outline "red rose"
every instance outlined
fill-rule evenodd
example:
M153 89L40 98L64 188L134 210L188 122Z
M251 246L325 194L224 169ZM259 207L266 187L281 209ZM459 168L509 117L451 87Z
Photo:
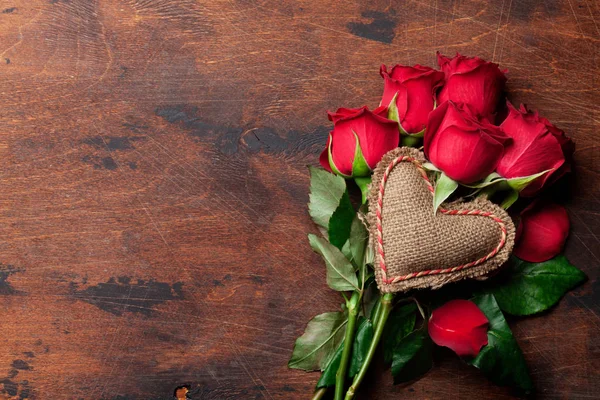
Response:
M492 125L486 119L478 120L467 105L459 105L452 102L445 102L430 113L427 127L424 137L424 152L428 159L449 177L456 181L466 184L472 183L482 179L494 171L503 155L504 147L510 140L499 127Z
M330 135L325 149L320 156L320 163L327 170L347 177L368 176L385 153L397 147L399 143L399 132L397 123L386 118L387 112L386 107L380 107L371 112L366 106L358 109L339 108L335 113L328 113L330 119L334 124L334 128Z
M522 196L530 197L534 195L547 185L553 182L570 170L569 160L574 150L574 143L559 129L550 123L547 119L539 117L538 112L529 112L522 104L518 110L508 102L509 114L501 126L505 133L513 139L512 145L507 148L498 166L497 171L500 175L507 178L523 177L533 175L550 169L550 171L536 179L521 192Z
M412 134L421 132L426 126L428 114L434 109L435 103L435 93L438 87L442 86L444 79L444 73L425 66L417 65L413 67L398 65L394 66L388 71L385 65L382 65L379 72L384 79L384 91L381 104L387 107L396 94L396 105L398 109L399 119L399 123L404 132Z
M513 253L521 259L530 262L542 262L551 259L561 253L568 235L570 226L568 215L564 207L553 203L547 203L537 200L522 211L520 223L517 229Z
M487 330L489 322L486 316L473 302L466 300L452 300L433 311L428 323L428 328L429 334L433 342L440 346L448 347L460 356L475 356L479 353L480 349L488 343Z
M438 63L446 78L446 83L438 95L438 103L450 100L459 103L468 103L478 115L491 119L495 112L500 99L503 93L506 80L504 72L499 69L497 64L485 61L477 57L471 58L458 54L451 59L442 55L438 52Z

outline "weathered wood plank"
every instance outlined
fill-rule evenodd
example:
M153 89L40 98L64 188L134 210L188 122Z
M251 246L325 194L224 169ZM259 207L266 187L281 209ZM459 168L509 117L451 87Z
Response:
M294 340L312 315L337 307L340 299L324 285L324 270L306 242L306 232L315 231L306 213L308 179L305 164L315 164L329 128L324 111L341 106L377 105L383 86L377 70L381 63L418 63L434 65L435 51L464 53L490 59L510 70L509 90L512 100L535 107L577 140L577 167L569 209L573 226L567 255L590 276L590 282L567 296L566 301L543 317L512 322L543 398L595 398L600 392L598 269L600 262L600 197L599 120L600 3L593 0L512 1L440 0L399 2L123 0L14 0L2 2L0 13L0 72L2 187L0 194L0 287L2 347L0 354L0 398L43 399L167 399L178 385L190 383L192 399L307 399L318 377L285 368ZM442 361L423 379L411 385L393 387L387 373L372 374L363 399L510 397L509 391L492 386L449 354L441 354Z

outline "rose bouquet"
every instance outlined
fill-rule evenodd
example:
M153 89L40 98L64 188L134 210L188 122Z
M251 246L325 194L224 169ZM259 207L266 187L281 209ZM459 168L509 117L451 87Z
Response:
M553 203L548 188L569 171L574 145L565 133L525 106L515 107L504 99L506 75L495 63L459 55L449 58L438 54L439 71L422 65L381 67L384 89L379 108L341 108L327 115L334 126L320 159L321 168L310 167L310 190L309 213L323 235L309 234L310 247L324 259L328 287L342 294L342 309L314 316L296 342L288 367L308 371L321 371L313 399L331 395L336 399L353 399L377 353L391 369L395 384L419 378L433 367L436 345L449 348L496 383L528 393L534 390L520 347L513 336L504 315L528 316L550 309L568 291L587 279L561 253L569 231L569 218L563 206Z

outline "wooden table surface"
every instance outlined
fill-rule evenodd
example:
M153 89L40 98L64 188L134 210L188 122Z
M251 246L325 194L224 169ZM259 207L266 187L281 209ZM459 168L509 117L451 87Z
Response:
M593 0L426 0L420 1L70 0L4 0L0 2L0 156L1 160L0 221L0 399L169 399L177 385L191 384L191 399L307 399L318 376L286 368L293 344L312 315L334 309L341 303L338 295L326 287L324 266L308 245L305 234L317 231L307 214L308 186L307 164L316 164L330 126L324 111L341 106L377 105L383 88L378 66L395 63L435 65L435 51L481 56L509 69L510 99L538 109L577 141L576 167L568 202L572 228L566 255L589 275L589 282L567 295L558 307L539 317L510 322L526 356L540 397L551 399L600 398L600 304L598 283L600 250L600 2ZM448 354L421 381L394 387L386 370L372 374L360 395L364 399L508 398L512 392L489 384L481 375Z

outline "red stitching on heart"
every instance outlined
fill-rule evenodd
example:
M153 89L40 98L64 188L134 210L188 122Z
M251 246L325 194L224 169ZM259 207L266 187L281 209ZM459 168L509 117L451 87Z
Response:
M407 156L400 156L393 160L386 169L379 187L379 192L376 213L377 227L377 249L380 256L380 266L383 278L382 281L385 284L391 284L422 276L442 274L454 272L479 265L493 257L502 249L506 242L507 236L507 229L504 221L490 212L479 210L451 210L439 208L439 212L448 215L474 215L488 217L497 222L501 230L501 239L497 247L491 252L485 256L475 261L465 264L450 268L420 271L388 279L383 246L382 219L382 212L383 198L387 181L392 170L398 163L406 161L411 162L418 169L427 185L428 189L433 195L434 189L427 175L427 173L418 160L413 157Z

